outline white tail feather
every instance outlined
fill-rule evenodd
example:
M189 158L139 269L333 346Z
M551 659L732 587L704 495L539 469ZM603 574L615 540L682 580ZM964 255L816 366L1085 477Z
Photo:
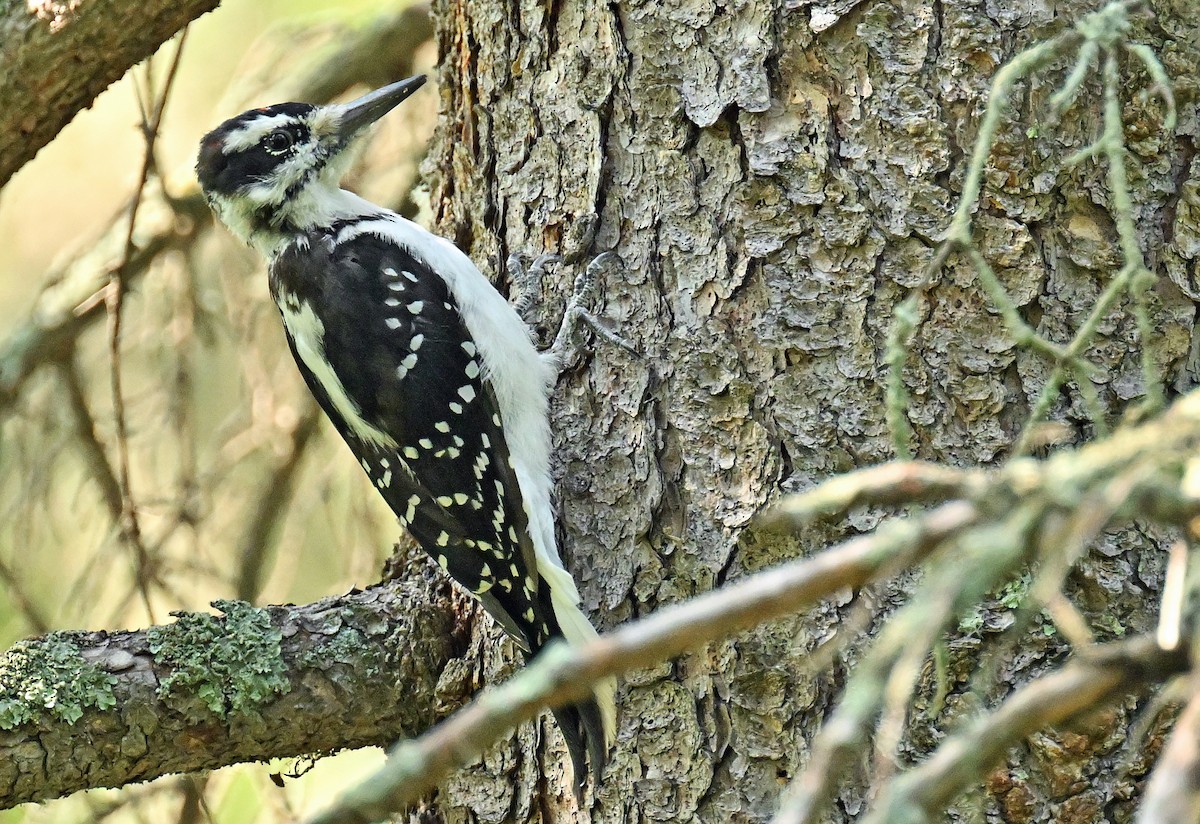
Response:
M550 587L552 603L557 621L567 642L576 646L584 644L598 637L598 633L572 597L577 590L569 573L557 566L545 563L539 558L539 574L546 580ZM616 696L617 680L611 677L602 680L594 686L594 696L600 710L604 731L606 749L616 742Z

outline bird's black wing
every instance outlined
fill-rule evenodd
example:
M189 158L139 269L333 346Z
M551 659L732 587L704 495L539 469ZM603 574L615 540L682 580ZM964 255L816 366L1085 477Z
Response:
M270 272L272 293L282 308L289 299L308 306L320 322L324 357L360 416L383 437L364 437L361 423L357 431L332 396L338 389L326 386L288 339L305 380L393 511L426 551L461 584L476 595L513 636L533 653L559 628L541 588L520 489L510 458L498 405L477 350L445 281L424 262L390 239L363 233L337 245L332 234L313 234L277 255Z

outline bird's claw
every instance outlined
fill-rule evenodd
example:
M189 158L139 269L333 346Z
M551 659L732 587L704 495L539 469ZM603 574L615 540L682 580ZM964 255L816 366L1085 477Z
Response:
M600 276L622 265L621 258L615 252L605 252L593 259L582 273L576 277L572 294L565 309L561 325L547 354L562 370L575 361L584 345L578 332L585 323L598 337L635 355L638 351L631 343L608 328L589 308L595 299Z

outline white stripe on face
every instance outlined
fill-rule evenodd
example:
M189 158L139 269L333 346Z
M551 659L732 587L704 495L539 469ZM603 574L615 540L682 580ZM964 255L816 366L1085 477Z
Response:
M269 133L281 127L296 123L296 116L287 114L278 114L256 118L238 129L228 134L224 139L223 152L227 155L254 147Z

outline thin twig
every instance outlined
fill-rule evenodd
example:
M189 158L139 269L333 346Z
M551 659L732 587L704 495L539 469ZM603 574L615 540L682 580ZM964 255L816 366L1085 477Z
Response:
M863 824L884 824L888 822L934 820L959 793L975 782L1017 742L1036 731L1100 707L1119 696L1144 687L1186 667L1186 655L1162 651L1151 638L1142 637L1090 649L1062 668L1021 688L992 713L973 723L967 730L942 743L925 763L892 781L886 788Z
M98 439L95 422L85 395L78 369L72 358L61 366L63 388L67 396L67 408L74 419L75 427L85 464L96 481L114 524L120 524L123 513L123 498L121 484L103 446Z
M179 35L175 52L164 82L162 91L149 114L139 95L145 146L139 179L129 206L128 224L122 257L110 273L105 302L108 319L108 339L111 362L110 371L110 388L113 406L118 477L122 504L120 519L121 532L134 550L137 563L136 576L144 604L151 621L155 620L149 585L155 576L143 539L131 479L128 428L123 391L120 347L124 296L124 280L122 273L137 249L134 240L138 213L147 184L155 167L154 148L167 101L179 67L188 31L186 26ZM149 61L146 68L147 76L153 70Z
M972 498L986 488L988 473L981 470L962 469L924 462L897 461L836 476L806 492L789 496L758 519L757 525L766 528L796 527L819 517L825 518L839 516L858 506L870 504L931 504L955 498Z

